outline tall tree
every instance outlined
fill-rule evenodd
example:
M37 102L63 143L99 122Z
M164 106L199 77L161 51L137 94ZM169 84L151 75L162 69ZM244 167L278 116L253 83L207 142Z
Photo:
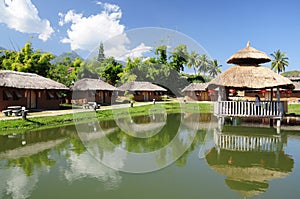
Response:
M202 54L199 59L200 60L199 69L198 68L199 72L200 73L206 74L208 71L210 63L210 61L207 55L206 54Z
M99 46L98 57L97 56L97 61L101 63L105 58L104 49L103 43L101 42Z
M210 62L208 70L209 75L214 78L215 77L220 73L221 73L221 69L219 68L223 65L219 65L218 61L215 59L214 60Z
M200 55L198 54L194 51L192 51L191 54L189 54L187 65L189 69L190 68L193 67L195 75L197 75L197 70L199 66L200 62Z
M288 58L287 56L286 58L286 53L284 52L279 51L281 50L277 50L273 53L271 53L271 55L273 58L272 62L271 63L271 69L278 73L279 74L281 72L285 71L285 68L289 65Z
M183 45L176 46L172 52L171 53L170 60L171 58L170 66L178 72L183 71L184 69L184 67L188 62L189 53L188 53L186 45L182 44Z
M155 55L159 56L158 57L158 62L162 64L167 64L167 46L165 45L160 46L156 47L155 51Z

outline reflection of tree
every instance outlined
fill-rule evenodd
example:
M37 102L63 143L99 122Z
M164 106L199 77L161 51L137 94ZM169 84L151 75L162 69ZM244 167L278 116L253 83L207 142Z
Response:
M33 172L35 168L40 168L43 166L52 166L55 164L55 160L49 158L48 155L48 154L50 150L46 150L37 154L31 155L33 156L22 157L17 159L9 160L7 162L7 166L9 167L13 167L17 166L23 169L26 175L28 176L32 175Z
M191 145L184 153L176 162L176 165L181 166L182 166L182 167L186 165L188 156L190 155L190 153L194 151L196 147L197 147L201 144L204 144L205 134L206 136L206 131L198 131L196 134L195 139L194 137L193 141Z
M116 133L108 135L109 140L115 145L119 145L123 143L125 140L125 146L127 151L139 153L143 153L157 150L163 147L169 143L174 137L177 133L179 126L180 123L176 121L180 121L180 115L178 114L171 114L169 115L168 115L166 124L161 130L159 133L149 138L140 138L131 136L125 133L120 130ZM139 121L139 123L143 122L141 120L145 120L144 117L140 117L143 118ZM136 117L134 120L138 120Z

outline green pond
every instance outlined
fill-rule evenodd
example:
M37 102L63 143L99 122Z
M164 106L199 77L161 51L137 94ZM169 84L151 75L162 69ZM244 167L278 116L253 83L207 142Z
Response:
M70 198L74 199L78 198L126 198L131 199L138 198L149 199L216 198L232 199L237 198L299 198L300 192L299 186L300 178L300 132L296 130L281 130L279 135L276 129L265 126L255 127L254 125L224 126L221 130L214 116L207 114L164 114L154 113L149 115L130 118L121 118L110 121L93 122L71 126L33 131L22 134L0 135L0 198Z

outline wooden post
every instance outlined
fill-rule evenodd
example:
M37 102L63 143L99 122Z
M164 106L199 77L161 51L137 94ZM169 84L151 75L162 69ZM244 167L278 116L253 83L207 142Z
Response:
M273 88L271 88L271 97L270 101L271 99L270 106L271 112L273 112L273 107L274 109L273 104ZM270 118L270 127L273 127L273 120L274 119Z

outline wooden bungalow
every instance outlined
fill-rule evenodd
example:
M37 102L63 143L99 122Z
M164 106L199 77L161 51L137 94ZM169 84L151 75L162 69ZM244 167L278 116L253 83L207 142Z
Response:
M211 96L210 98L211 93L209 93L207 89L208 85L207 83L192 83L190 84L181 91L185 94L185 99L188 101L211 101Z
M70 90L66 86L62 84L47 78L31 73L18 72L5 70L1 70L0 73L0 110L7 109L8 106L23 106L29 109L41 109L45 110L50 109L58 109L60 104L62 100L61 91Z
M218 99L215 105L214 114L219 117L261 117L281 119L284 114L283 106L284 106L278 95L277 100L271 97L269 101L264 101L260 103L260 106L256 107L256 103L252 101L233 101L228 98L230 92L234 91L257 90L270 89L272 97L275 88L279 93L279 89L294 89L294 85L289 79L278 74L266 67L259 65L272 60L263 52L259 51L254 48L250 47L250 43L248 41L247 47L239 51L230 57L227 61L227 63L237 64L231 67L214 79L209 84L209 89L214 89L218 91Z
M111 104L115 102L115 96L114 91L117 91L117 88L99 79L84 78L75 82L71 89L72 93L72 98L71 103L74 104L81 104L79 105L85 104L89 102L96 102L97 104L106 105Z
M155 99L157 101L158 101L162 100L162 96L167 92L167 90L157 85L153 84L149 82L136 81L132 81L124 84L117 88L120 90L120 94L122 95L123 93L123 96L126 90L129 94L133 94L134 96L134 100L137 101L151 101Z

